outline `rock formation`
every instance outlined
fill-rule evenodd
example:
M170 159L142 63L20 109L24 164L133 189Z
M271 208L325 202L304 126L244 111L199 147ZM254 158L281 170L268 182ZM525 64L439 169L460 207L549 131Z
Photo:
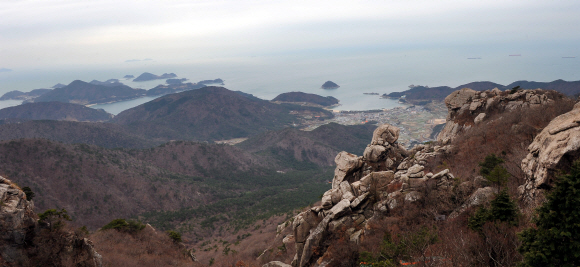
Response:
M472 127L473 125L481 123L488 119L490 114L513 111L520 108L526 107L537 108L554 101L554 99L563 97L565 96L554 91L548 91L539 89L531 90L519 90L514 92L508 91L503 92L496 88L489 90L479 92L468 88L464 88L448 95L445 99L445 103L449 111L446 124L444 128L437 137L437 141L444 145L449 143L460 133Z
M40 261L48 265L55 264L59 266L64 266L67 264L84 267L102 266L102 261L101 257L94 249L90 240L83 238L79 238L72 233L63 231L56 237L58 241L49 246L45 244L38 244L39 241L35 237L41 235L43 230L46 231L38 222L38 217L33 210L33 202L26 199L26 194L15 184L9 180L0 176L0 266L38 266ZM49 251L50 255L50 261L45 261L40 255L39 249Z
M397 143L399 128L386 124L376 128L371 142L365 151L363 156L358 156L345 152L339 153L335 160L337 166L332 183L332 188L323 194L321 205L314 207L299 214L293 219L293 232L291 236L295 241L296 253L291 266L323 266L333 260L324 250L329 245L324 243L329 235L345 228L351 242L359 243L361 239L365 238L365 227L368 222L386 215L393 209L405 202L410 203L423 199L425 189L446 191L450 189L450 183L454 178L447 168L435 174L428 172L425 166L428 160L448 148L429 145L420 145L408 151ZM319 253L314 255L315 247Z
M550 188L558 170L569 170L573 160L580 158L580 103L577 103L571 111L555 118L535 137L533 142L528 147L529 153L521 163L521 167L526 175L526 179L525 184L519 187L520 195L524 201L530 203L537 199L536 196L544 189Z

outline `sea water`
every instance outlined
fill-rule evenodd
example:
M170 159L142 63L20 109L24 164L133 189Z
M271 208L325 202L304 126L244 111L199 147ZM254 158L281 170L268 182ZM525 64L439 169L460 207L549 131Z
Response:
M326 54L295 54L237 57L197 60L192 59L177 63L159 62L154 60L143 64L124 63L96 66L92 65L15 70L0 73L0 95L12 90L28 91L39 88L48 88L58 83L67 84L77 79L89 82L93 79L103 81L114 78L133 88L150 89L165 82L165 80L138 82L121 78L129 74L136 77L145 71L159 75L173 72L180 78L188 78L191 82L220 78L226 81L224 87L231 90L245 92L269 101L283 92L299 91L338 98L340 102L339 110L363 110L389 108L398 106L397 100L380 98L381 94L407 90L409 85L439 86L446 85L452 87L475 81L490 81L506 85L517 80L525 80L547 82L559 79L570 81L580 80L580 67L579 60L562 58L556 53L548 53L540 55L523 55L516 57L510 57L507 52L485 51L476 54L468 51L430 50L405 50L389 53L368 53L344 55ZM92 106L94 108L101 108L114 114L154 99L156 97L145 97L128 101ZM341 88L329 90L320 89L321 85L328 80L337 83ZM0 107L20 104L18 101L0 101ZM363 93L377 93L380 95L367 95Z

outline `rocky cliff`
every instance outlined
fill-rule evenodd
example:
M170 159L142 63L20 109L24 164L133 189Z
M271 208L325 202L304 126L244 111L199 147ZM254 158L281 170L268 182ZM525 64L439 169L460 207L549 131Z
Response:
M496 88L492 90L488 90L479 92L468 88L464 88L448 95L445 99L445 103L448 109L448 113L447 122L444 128L437 137L437 140L443 144L448 144L462 132L470 128L474 125L483 122L493 114L516 111L522 108L539 108L565 96L557 92L538 89L530 90L507 91L503 92Z
M374 131L372 140L362 156L358 156L345 152L338 153L335 160L336 167L331 189L324 193L320 204L299 214L293 218L292 229L292 234L284 239L294 240L296 252L291 266L326 266L334 260L329 248L333 244L327 239L341 229L345 229L351 242L358 243L368 234L368 225L389 214L390 210L397 208L406 203L412 203L423 200L425 190L446 192L451 189L450 184L455 177L447 169L434 173L425 166L429 159L446 150L446 147L427 145L419 145L409 151L398 144L399 128L386 124L379 127ZM284 227L280 227L280 233Z
M392 216L395 221L397 210L419 207L424 217L426 213L435 220L450 218L454 219L472 211L474 207L488 204L498 192L498 188L489 186L489 182L480 176L456 178L440 158L447 158L456 149L459 139L470 133L469 129L487 125L489 120L499 120L509 113L535 114L536 110L554 103L570 103L562 94L553 91L537 90L525 90L502 92L497 89L479 92L466 88L450 94L445 101L449 111L448 123L435 143L418 145L408 151L398 143L399 129L387 124L378 127L362 156L341 151L335 158L336 167L331 189L324 193L320 203L292 218L291 231L283 224L279 226L278 232L284 235L284 245L294 245L296 250L291 266L335 266L338 249L334 249L343 239L352 244L361 244L367 238L374 238L373 226ZM524 184L519 187L521 199L538 201L542 188L549 188L556 171L570 166L572 161L580 158L580 103L573 110L555 118L538 134L528 149L530 153L521 163L521 169L525 174ZM432 210L425 210L425 202L437 202ZM516 134L518 125L503 125Z
M537 201L543 190L551 188L556 177L559 171L568 171L574 160L580 158L580 103L577 103L572 111L561 115L552 120L535 138L533 142L528 148L529 153L521 164L521 168L525 172L526 176L525 184L519 187L519 191L522 199L529 204Z
M101 256L95 251L90 240L79 237L73 233L64 231L48 229L38 222L38 217L33 211L33 202L27 200L26 195L18 186L11 181L0 176L0 266L39 266L40 262L48 266L102 266Z

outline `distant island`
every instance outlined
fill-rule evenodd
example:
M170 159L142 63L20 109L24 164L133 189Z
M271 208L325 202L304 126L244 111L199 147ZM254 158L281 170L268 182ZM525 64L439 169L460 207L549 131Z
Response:
M124 86L124 84L120 83L121 82L117 79L110 79L104 82L102 82L97 80L93 80L89 83L91 84L107 86Z
M282 93L272 100L272 102L278 102L301 103L309 103L318 105L326 107L336 105L339 103L339 100L331 96L325 97L319 95L300 92L290 92L286 93Z
M54 89L30 101L31 102L49 102L54 101L86 105L107 103L133 99L144 96L146 94L146 90L140 89L134 89L128 86L124 85L107 86L83 82L84 81L76 80L64 87Z
M16 91L11 91L6 93L0 97L0 100L26 100L30 99L35 98L52 90L53 89L35 89L29 92L23 92L15 90Z
M217 84L224 85L224 80L223 80L219 78L218 79L210 80L203 80L198 82L198 84L210 85L211 84Z
M151 73L145 72L133 80L134 82L151 81L151 80L164 79L174 78L178 76L177 75L173 73L165 73L161 75L156 75Z
M458 86L453 88L448 86L428 87L430 86L411 85L408 90L400 92L393 92L388 94L384 94L380 97L387 98L398 98L400 102L404 102L412 104L421 105L427 104L433 100L442 101L450 94L455 91L464 88L469 88L478 91L490 90L494 88L497 88L503 91L519 86L520 89L539 89L554 90L569 96L572 96L580 94L580 81L570 81L570 82L559 79L551 82L517 81L504 86L500 84L487 81L473 82Z
M52 88L54 89L59 88L65 87L66 85L61 83L57 83L57 84L51 87Z
M340 87L340 86L335 83L331 81L326 81L321 87L321 89L336 89Z
M134 78L134 75L126 75L122 78L126 79L130 79Z
M174 84L181 84L189 79L183 78L181 79L168 79L167 78L166 83L171 85Z

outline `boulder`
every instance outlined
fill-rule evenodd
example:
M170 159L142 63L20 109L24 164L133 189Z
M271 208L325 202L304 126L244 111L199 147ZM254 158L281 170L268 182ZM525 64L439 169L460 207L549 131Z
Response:
M350 212L350 201L347 199L343 199L338 203L329 211L329 215L332 214L332 217L337 218L338 218L347 213Z
M416 174L421 172L424 168L424 166L423 166L416 164L414 165L408 169L408 174Z
M333 181L333 189L338 188L338 186L343 180L354 172L362 166L362 162L359 157L353 154L343 151L338 154L335 159L335 162L337 166L335 170L335 175Z
M385 147L381 145L370 145L365 149L363 154L364 158L365 159L371 162L377 162L382 159L381 158L382 154L386 151Z
M480 188L475 191L462 206L457 209L450 214L449 218L454 218L458 216L470 207L479 206L484 204L490 202L495 195L499 191L495 188L491 187L486 187L484 188Z
M383 124L378 127L373 133L373 137L371 143L371 145L382 145L391 144L395 143L398 139L399 135L399 128L396 127L388 124Z
M479 124L486 116L486 114L485 113L481 113L474 119L474 122L475 124Z
M477 91L468 88L464 88L462 89L454 92L449 95L445 98L445 103L449 109L458 109L460 108L471 100L477 93Z

